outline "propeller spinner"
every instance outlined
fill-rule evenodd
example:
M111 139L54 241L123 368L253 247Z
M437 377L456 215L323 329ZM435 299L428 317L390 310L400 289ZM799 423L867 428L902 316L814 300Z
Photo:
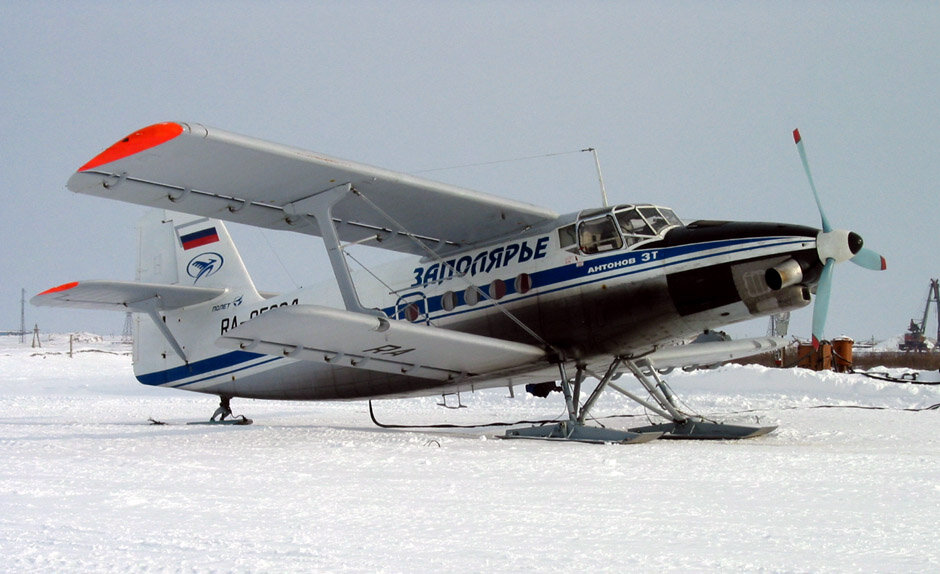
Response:
M820 214L823 230L817 235L817 252L824 267L818 282L812 322L813 347L817 350L822 339L829 305L834 264L849 260L864 268L874 270L886 270L886 260L879 254L864 247L861 236L848 230L833 229L825 213L813 180L799 130L795 128L793 135L796 144Z

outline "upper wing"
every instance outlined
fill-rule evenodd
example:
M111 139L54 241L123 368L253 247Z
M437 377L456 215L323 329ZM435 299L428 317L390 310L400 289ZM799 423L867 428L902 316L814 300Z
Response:
M761 337L746 339L690 344L659 349L647 357L658 368L708 366L736 359L784 348L787 343L786 339L775 337Z
M459 383L463 379L501 373L519 368L547 364L544 351L535 346L396 320L390 320L311 304L277 308L238 325L216 341L221 346L261 353L395 374L402 374L449 383Z
M209 301L225 293L224 289L207 288L191 286L152 284L145 283L113 281L82 281L69 283L45 291L31 298L31 304L39 306L68 307L125 311L149 312L153 310L163 310L174 309Z
M531 226L557 218L556 212L449 185L230 133L196 124L166 123L149 126L122 139L84 165L70 178L67 185L72 191L263 227L321 235L313 218L288 217L302 202L331 189L349 184L356 191L334 205L333 216L341 241L356 241L378 236L378 247L426 256L426 251L404 232L411 233L439 254L525 230Z

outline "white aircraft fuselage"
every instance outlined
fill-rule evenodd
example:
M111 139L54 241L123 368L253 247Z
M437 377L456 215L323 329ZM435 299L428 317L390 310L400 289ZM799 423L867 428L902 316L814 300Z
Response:
M724 325L804 307L811 301L808 286L821 267L815 252L816 228L782 224L731 222L696 222L683 226L667 209L643 206L647 211L666 211L673 222L642 220L645 235L623 233L623 214L638 215L634 206L619 206L563 216L555 223L507 241L450 254L440 262L424 258L408 258L383 267L385 283L359 281L359 295L365 306L379 309L389 318L552 348L571 360L600 363L613 354L639 355ZM304 288L297 291L251 302L249 293L230 291L210 303L168 314L168 325L175 314L189 332L182 336L196 355L212 355L186 365L168 349L157 355L135 355L135 373L139 382L235 397L300 400L354 399L367 397L421 395L438 389L441 393L550 380L556 375L553 368L469 384L363 370L341 360L336 364L305 361L242 350L219 352L215 340L264 313L288 306L336 304L337 297L325 297L320 290ZM788 261L798 261L805 270L800 284L772 290L765 279L767 270ZM410 349L381 344L363 351L364 356L407 358ZM139 349L163 342L159 335L144 332ZM596 226L609 235L587 236Z

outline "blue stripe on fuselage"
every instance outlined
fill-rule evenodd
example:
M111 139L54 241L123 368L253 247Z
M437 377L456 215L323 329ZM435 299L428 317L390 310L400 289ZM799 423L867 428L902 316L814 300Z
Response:
M171 386L181 387L204 381L216 377L226 375L276 360L283 357L270 357L267 355L242 351L234 351L170 369L136 376L138 381L143 384L153 386L165 386L177 381L201 375L209 375L204 377L181 384ZM268 360L246 366L244 363L268 356ZM224 372L214 372L224 370Z
M721 240L667 247L651 250L622 251L606 256L543 270L531 274L533 292L529 295L513 299L514 302L545 294L638 273L661 269L693 261L769 247L778 247L803 243L810 238L801 237L786 241L792 236L764 237ZM481 301L484 305L466 308L433 316L431 320L457 316L488 307L485 301ZM426 298L428 315L443 310L441 295ZM700 252L743 246L716 254L700 255L693 257L682 257ZM562 287L552 287L556 285L592 276L597 278ZM508 279L506 297L517 293L513 280ZM785 241L771 246L751 246L750 244L768 241ZM388 316L394 317L397 309L393 306L382 309ZM462 292L457 292L458 307L466 305ZM489 286L479 286L485 293ZM616 270L622 271L614 274L609 273ZM655 251L655 257L649 255Z

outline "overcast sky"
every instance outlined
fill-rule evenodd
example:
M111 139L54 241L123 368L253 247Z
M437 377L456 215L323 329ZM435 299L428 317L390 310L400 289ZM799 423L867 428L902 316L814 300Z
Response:
M63 185L76 169L107 146L141 127L167 120L191 121L570 212L601 203L593 161L585 152L430 173L426 170L597 147L611 202L651 202L673 207L685 221L701 218L820 223L790 132L801 129L817 185L833 225L860 231L868 246L888 257L889 271L876 274L846 263L837 267L827 334L883 338L901 333L923 310L929 278L940 276L937 230L940 216L940 5L936 2L557 2L35 2L0 1L0 152L0 274L0 330L19 328L21 287L30 296L54 285L78 279L133 279L136 263L134 225L146 208L70 193ZM229 226L260 289L281 291L332 276L321 242L314 237ZM120 333L125 317L116 313L26 307L27 321L44 331ZM809 337L810 309L795 312L790 333ZM762 319L737 328L735 334L763 334L768 323Z

